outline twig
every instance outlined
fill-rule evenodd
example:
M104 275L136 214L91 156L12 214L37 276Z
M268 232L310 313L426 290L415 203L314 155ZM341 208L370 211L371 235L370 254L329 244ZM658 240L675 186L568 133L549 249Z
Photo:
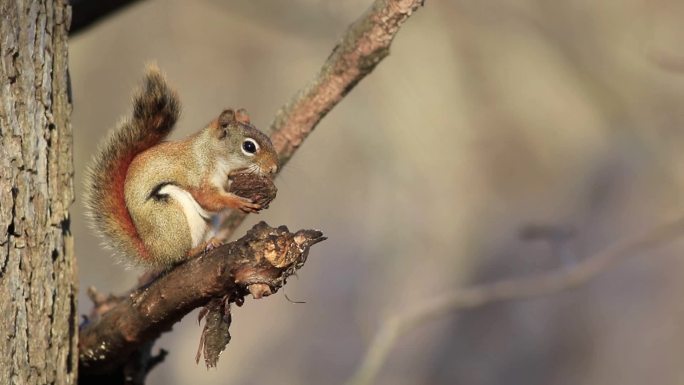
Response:
M422 0L376 0L370 8L349 27L339 43L335 47L312 82L300 90L293 99L279 110L270 126L269 131L275 147L279 154L281 169L289 160L307 137L314 129L323 117L331 110L367 75L375 68L378 63L388 56L391 43L402 25L422 4ZM229 214L222 220L218 237L222 239L228 239L245 218L245 214L238 212Z
M530 277L505 280L497 283L478 285L471 288L460 289L445 295L422 303L404 312L390 317L380 326L356 372L348 381L346 385L364 385L373 383L378 373L399 336L421 323L458 310L478 307L497 302L527 299L556 293L580 286L636 252L642 252L674 241L684 235L684 217L674 222L660 226L635 237L618 242L570 267L565 267Z
M284 284L287 277L304 264L310 247L325 239L320 232L312 230L301 230L292 234L283 226L274 229L262 222L255 226L240 240L224 245L174 268L145 287L136 290L127 297L121 299L103 314L97 315L82 326L79 335L79 380L81 384L89 383L88 378L110 377L119 370L133 354L158 337L189 312L215 298L229 298L233 301L242 301L243 296L250 292L250 285L267 285L270 289L269 294L276 291Z

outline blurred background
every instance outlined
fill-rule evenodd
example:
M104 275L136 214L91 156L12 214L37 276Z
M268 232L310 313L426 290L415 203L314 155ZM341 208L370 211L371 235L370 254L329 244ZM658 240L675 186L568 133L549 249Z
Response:
M213 371L193 362L201 331L192 313L155 345L171 351L164 364L152 371L148 384L340 384L354 372L382 318L455 288L569 266L617 241L684 213L684 3L676 0L641 1L431 0L409 20L397 36L390 55L326 117L277 179L279 194L269 210L250 218L238 235L258 220L295 229L320 228L330 239L314 248L304 269L283 291L300 305L289 302L281 292L263 301L248 300L234 315L231 342ZM141 272L116 264L86 227L80 198L82 176L97 143L130 107L129 100L147 62L156 61L180 93L185 109L175 137L182 137L202 127L226 106L246 107L257 127L267 128L278 108L313 77L347 26L371 4L371 0L147 1L133 5L70 40L70 67L74 101L73 122L78 193L73 222L82 294L90 284L105 292L126 292ZM378 379L377 384L678 384L684 382L684 300L684 263L682 242L625 262L577 290L540 299L492 305L425 323L399 339ZM520 234L528 225L552 225L572 230L573 236L557 247L521 239ZM80 313L87 313L92 305L81 293Z

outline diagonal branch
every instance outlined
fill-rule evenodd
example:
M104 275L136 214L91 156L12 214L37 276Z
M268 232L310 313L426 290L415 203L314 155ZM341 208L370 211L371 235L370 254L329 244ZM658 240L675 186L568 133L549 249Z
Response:
M662 225L635 237L618 242L570 267L566 267L530 277L505 280L491 284L484 284L458 290L422 303L403 312L390 317L380 326L356 372L347 383L347 385L365 385L374 383L375 378L386 360L389 352L401 335L424 322L459 310L473 308L504 301L520 300L553 294L578 287L599 275L635 253L642 252L676 241L684 236L684 218Z
M70 4L72 8L72 15L69 33L73 36L86 30L94 24L114 14L139 1L140 0L71 0Z
M273 229L264 224L259 224L238 241L221 247L200 258L193 259L173 269L143 289L139 289L126 298L101 298L96 301L96 313L103 314L81 327L79 344L80 357L80 383L97 382L106 378L112 383L112 372L118 373L131 355L141 353L160 335L191 310L222 297L240 303L243 295L249 291L256 297L267 295L281 286L288 275L301 266L310 246L324 239L319 231L303 230L291 235L284 227ZM279 154L282 168L320 121L360 81L373 70L378 63L388 55L391 42L406 19L422 4L423 0L377 0L346 32L311 83L298 92L277 114L269 129L274 144ZM220 238L227 239L245 218L244 214L232 213L222 221ZM288 264L274 264L269 258L283 253L288 256ZM147 369L142 367L143 378Z
M335 47L313 80L296 94L293 99L278 111L269 129L274 146L279 153L281 170L321 120L331 110L367 75L389 54L390 45L402 25L422 4L424 0L376 0L370 8L352 24L348 28L342 39ZM238 212L230 214L222 220L220 238L228 239L244 219L246 215Z
M243 238L222 246L172 269L145 287L134 290L128 297L96 298L96 315L101 314L82 326L79 335L79 369L80 383L90 383L86 378L102 375L109 377L137 351L144 349L146 344L156 339L189 312L208 303L212 299L225 298L233 302L241 303L245 294L250 292L256 297L268 295L278 290L289 276L304 264L310 247L326 238L318 231L306 230L290 233L286 227L272 228L262 222L253 227Z

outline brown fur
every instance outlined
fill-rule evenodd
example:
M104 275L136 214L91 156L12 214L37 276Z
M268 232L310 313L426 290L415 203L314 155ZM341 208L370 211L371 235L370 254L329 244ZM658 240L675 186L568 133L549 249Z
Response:
M190 192L202 208L208 211L217 212L225 208L241 209L241 210L250 212L253 211L258 211L261 206L259 205L252 205L250 201L231 193L223 191L205 181L199 188L193 188L189 189Z
M160 142L169 134L180 114L180 103L176 93L168 87L160 71L155 67L150 67L145 77L143 85L133 98L133 112L132 117L124 120L111 132L100 146L86 175L85 186L85 205L93 227L105 237L106 245L126 255L138 256L145 259L150 257L132 221L124 200L124 184L129 166L136 155Z
M208 227L205 217L226 208L236 208L248 212L261 210L260 205L225 191L229 174L237 170L245 170L258 174L268 174L276 171L278 158L269 138L251 125L246 111L226 109L204 129L185 139L174 142L160 142L168 135L179 115L180 104L174 91L169 88L157 69L148 70L142 91L135 96L133 117L119 125L108 137L98 151L88 174L86 184L86 205L95 228L104 235L111 247L127 256L136 263L158 267L167 267L185 258L206 242L197 242ZM241 147L249 139L259 144L255 154L246 153ZM202 207L187 215L188 207Z

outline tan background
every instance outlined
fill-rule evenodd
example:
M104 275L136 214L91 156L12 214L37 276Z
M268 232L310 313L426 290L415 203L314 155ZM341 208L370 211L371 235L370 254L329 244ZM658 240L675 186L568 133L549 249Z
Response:
M473 283L538 272L580 259L614 241L681 213L684 206L684 50L684 4L676 0L644 1L487 1L427 0L427 6L409 20L396 39L391 55L320 124L278 179L279 195L269 210L249 220L321 229L331 238L314 249L298 280L287 285L286 295L307 304L290 304L281 293L264 301L251 301L235 313L231 343L214 371L193 364L200 331L193 313L156 344L172 352L165 363L151 374L150 384L339 384L353 372L381 317L437 294ZM129 98L148 61L157 61L179 91L185 106L177 137L198 129L226 106L247 107L258 127L266 127L279 107L313 76L349 23L369 5L371 0L176 1L143 1L70 40L78 196L85 167L97 141L129 108ZM378 384L676 384L684 381L684 329L682 243L618 267L582 289L549 298L491 306L429 323L403 337L381 373ZM138 273L115 264L84 225L80 199L73 210L82 291L91 284L103 291L123 292L133 284ZM521 228L529 223L573 226L577 234L558 257L544 243L526 243L517 238ZM81 294L80 312L89 311L89 301Z

